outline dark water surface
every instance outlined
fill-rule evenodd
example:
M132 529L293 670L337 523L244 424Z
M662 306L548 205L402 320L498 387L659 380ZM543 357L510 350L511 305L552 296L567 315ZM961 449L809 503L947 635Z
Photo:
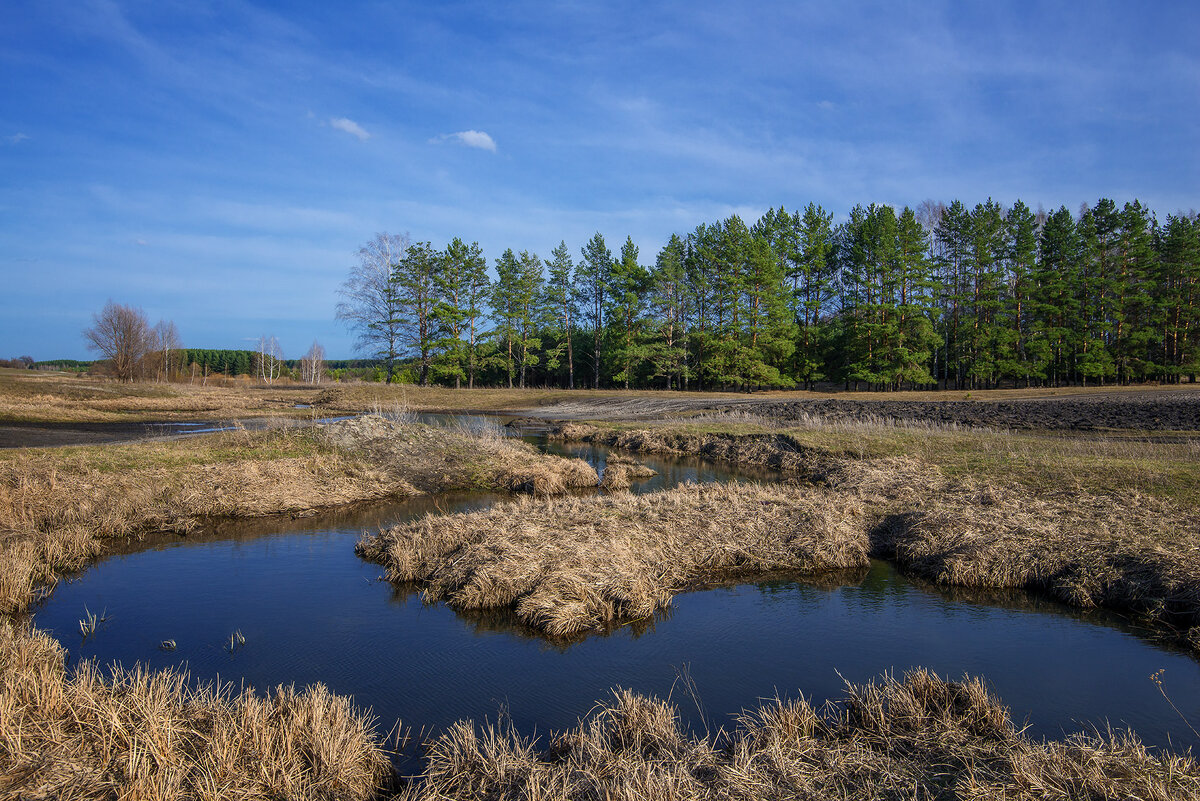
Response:
M101 562L71 583L63 583L35 612L35 623L63 641L73 659L188 667L198 679L244 682L262 690L281 683L308 684L319 681L373 709L385 730L396 722L436 730L463 718L493 718L504 708L522 731L545 733L570 726L616 685L675 698L686 721L699 730L725 724L734 713L776 693L822 700L843 695L842 679L858 682L921 665L953 679L965 673L985 676L1020 721L1027 717L1035 734L1053 736L1107 723L1132 727L1150 745L1181 748L1200 744L1148 677L1160 668L1170 698L1200 727L1200 662L1159 642L1117 614L1082 612L1021 593L966 594L912 582L881 561L862 573L814 583L788 578L682 594L666 616L566 645L534 637L505 614L461 615L442 605L424 606L417 593L402 591L381 580L382 568L359 560L352 549L360 533L420 514L478 508L496 500L480 493L458 493L304 519L229 524L195 537L164 539ZM765 473L731 471L700 459L642 459L661 472L640 490L683 482L772 477ZM108 616L95 635L83 641L77 628L85 609ZM557 447L603 465L603 448ZM222 648L236 628L243 632L247 644L231 655ZM682 691L680 673L691 676L701 704ZM174 653L157 649L166 638L177 641Z

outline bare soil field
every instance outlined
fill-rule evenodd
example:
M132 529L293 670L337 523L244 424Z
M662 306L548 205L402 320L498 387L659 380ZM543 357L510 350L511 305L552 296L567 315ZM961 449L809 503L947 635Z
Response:
M807 393L777 393L767 396L578 398L526 411L529 416L549 420L605 420L644 421L725 412L735 412L785 422L817 418L827 421L868 421L886 419L939 425L1022 430L1079 431L1200 431L1200 388L1179 388L1106 390L1025 396L1008 390L973 393L942 393L941 397L928 398L937 393L921 393L919 398L904 398L880 394L815 397Z
M877 419L1019 430L1098 431L1200 431L1200 388L1194 385L1002 390L880 393L815 391L727 392L686 392L657 390L463 389L358 383L316 387L300 384L259 385L241 381L214 381L210 384L121 384L105 379L0 369L0 447L81 444L124 441L162 435L162 429L144 424L202 420L223 421L268 417L303 420L347 414L409 411L499 413L548 420L609 420L646 421L734 411L784 421L817 418L835 422Z

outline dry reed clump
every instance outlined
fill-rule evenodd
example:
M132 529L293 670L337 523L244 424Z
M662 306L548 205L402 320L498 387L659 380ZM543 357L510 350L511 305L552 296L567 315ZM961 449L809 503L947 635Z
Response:
M629 487L636 481L644 480L657 475L657 471L622 454L610 454L607 459L601 482L601 486L609 490L625 489Z
M978 678L949 683L923 670L915 670L900 680L888 677L874 683L849 686L844 703L819 710L804 700L774 700L740 716L733 731L721 731L712 739L695 737L681 727L676 709L667 702L619 689L573 729L553 737L546 751L505 725L460 723L427 744L427 770L403 795L411 801L489 798L622 799L913 799L1072 799L1133 798L1160 801L1200 798L1200 766L1188 755L1151 755L1133 735L1074 736L1063 742L1037 742L1014 727L1007 711Z
M523 622L552 636L568 636L627 620L648 617L667 605L674 593L703 583L779 570L817 572L866 566L868 546L862 508L854 499L819 490L800 491L793 486L727 485L692 485L641 496L621 492L604 496L525 499L473 513L426 517L363 539L356 548L360 556L386 565L390 581L422 583L426 601L442 600L457 609L512 608Z
M0 619L0 797L32 800L66 798L193 799L363 799L373 797L391 771L386 755L378 749L371 717L320 684L300 692L284 686L264 698L247 689L236 694L231 688L194 687L185 672L113 669L107 676L90 662L66 673L62 646L46 635Z
M558 494L573 488L594 487L600 482L595 469L581 460L542 454L527 443L510 439L495 431L448 430L414 422L401 415L390 418L379 415L367 415L325 426L323 432L328 441L352 452L367 454L372 463L403 472L407 479L424 491L470 488L528 492L540 495Z
M887 519L877 532L877 552L895 560L902 569L942 584L970 587L1013 587L1044 592L1071 605L1084 608L1102 606L1131 611L1185 632L1192 628L1189 638L1196 642L1200 624L1200 519L1163 501L1131 494L1097 495L1077 490L1042 497L1017 488L978 482L962 482L933 500Z

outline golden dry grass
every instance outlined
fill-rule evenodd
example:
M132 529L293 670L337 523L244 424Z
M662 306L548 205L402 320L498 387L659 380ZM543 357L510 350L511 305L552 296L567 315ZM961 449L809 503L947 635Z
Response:
M319 684L300 692L283 686L265 696L226 687L195 686L184 672L113 669L109 674L86 662L69 672L64 669L64 651L52 638L0 618L0 797L28 799L221 799L363 799L373 797L391 770L370 716Z
M626 455L620 454L609 454L604 469L601 484L605 489L612 490L625 489L631 487L634 482L641 481L657 475L656 471Z
M1091 737L1076 735L1063 742L1037 742L1014 727L1007 711L978 678L949 683L921 669L902 678L849 687L842 704L818 710L804 700L772 700L740 717L735 728L702 739L682 729L676 708L667 702L620 690L571 730L553 736L545 750L507 725L461 723L426 744L428 762L424 775L403 796L412 801L487 799L604 799L608 801L707 799L734 801L769 799L887 799L919 801L962 799L1142 799L1146 801L1183 801L1200 798L1200 768L1190 755L1151 755L1131 733Z
M310 388L294 389L280 385L259 385L248 382L229 382L226 386L193 384L121 383L106 379L33 371L0 370L0 422L53 423L76 423L158 421L274 416L305 418L311 416L311 411L294 408L297 403L308 403L318 392Z
M1200 516L1159 500L1132 494L1096 494L1074 491L1038 495L1016 487L969 480L949 482L945 491L907 505L876 528L875 552L894 560L901 569L944 585L980 588L1015 588L1043 592L1074 607L1089 608L1101 606L1131 612L1176 631L1200 649Z
M780 570L815 572L866 566L868 545L861 509L853 499L837 499L821 491L797 492L795 488L735 484L691 486L640 496L622 492L601 496L519 500L476 513L429 516L362 539L357 549L361 556L386 565L391 581L421 583L427 601L441 600L458 609L512 608L523 622L553 636L566 636L628 620L647 617L666 606L673 594L701 583Z

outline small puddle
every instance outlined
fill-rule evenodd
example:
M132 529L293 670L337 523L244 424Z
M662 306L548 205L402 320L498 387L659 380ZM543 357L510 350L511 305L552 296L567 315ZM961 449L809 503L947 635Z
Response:
M1163 668L1164 687L1178 708L1200 720L1200 663L1117 614L1081 611L1023 593L969 593L943 590L906 578L880 560L859 574L807 581L786 577L681 594L663 616L563 645L533 635L507 613L459 614L441 604L425 606L418 592L381 581L382 567L357 559L352 548L361 533L420 515L481 509L501 498L483 493L448 493L296 520L275 519L224 524L194 537L157 539L106 559L57 590L34 610L35 623L64 642L73 664L83 659L162 667L187 666L196 678L267 688L282 683L323 683L373 709L385 731L397 721L436 731L462 718L493 719L502 709L524 733L545 733L572 725L615 686L674 698L686 723L700 731L729 723L733 714L774 695L840 698L844 679L855 683L921 665L953 679L968 673L986 677L1019 722L1028 718L1033 734L1054 737L1108 723L1134 728L1148 745L1180 749L1200 744L1148 677ZM633 487L639 493L690 481L780 478L771 471L738 470L704 460L638 456L660 474ZM524 434L550 451L580 457L603 469L607 448L546 442L543 433ZM108 615L94 637L82 641L77 628L85 608ZM247 643L230 656L222 647L237 628ZM454 425L497 425L491 418L454 418ZM680 675L691 677L700 703L684 693ZM157 649L168 638L178 645L172 653Z

